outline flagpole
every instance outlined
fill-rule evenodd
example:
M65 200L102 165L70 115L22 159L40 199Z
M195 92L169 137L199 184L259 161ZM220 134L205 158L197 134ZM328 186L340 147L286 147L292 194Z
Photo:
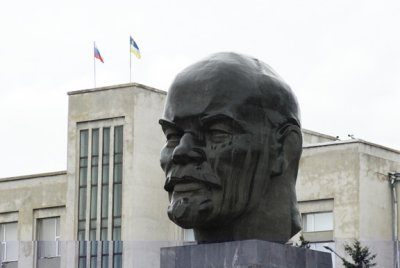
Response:
M94 64L94 88L96 88L96 58L97 57L93 56ZM94 52L96 45L95 47L95 43L94 41L94 46L93 50Z
M130 54L134 53L137 58L140 59L140 53L139 49L137 45L131 36L130 37L130 47L129 51L130 55L130 71L129 69L130 75L130 84L132 81L132 55Z
M132 77L132 73L131 58L131 54L132 54L130 50L131 48L131 41L130 44L129 50L130 60L130 66L129 73L130 71L129 75L130 73L130 78L129 82L131 83L132 82L131 78L132 80L131 75Z

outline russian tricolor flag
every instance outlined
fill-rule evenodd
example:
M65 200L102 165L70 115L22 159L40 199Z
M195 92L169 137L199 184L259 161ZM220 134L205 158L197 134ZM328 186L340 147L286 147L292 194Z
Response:
M104 63L103 59L95 43L94 45L94 57L98 59L103 63Z

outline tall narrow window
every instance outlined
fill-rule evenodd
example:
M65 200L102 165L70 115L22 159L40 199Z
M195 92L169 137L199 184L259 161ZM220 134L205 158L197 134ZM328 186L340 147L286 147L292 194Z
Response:
M89 239L91 242L91 257L90 266L94 268L97 267L97 248L96 235L97 213L97 198L98 182L98 178L99 148L99 129L93 129L91 139L92 137L91 150L91 178L90 201L90 224Z
M99 129L92 129L92 133L91 168L91 191L90 196L91 194L90 209L90 227L89 240L96 240L96 231L97 209L97 197L98 177L98 173L99 151Z
M17 229L17 225L16 221L11 223L6 223L0 224L0 239L1 245L0 252L1 262L6 262L17 261L18 259L18 248Z
M114 132L114 165L113 188L113 232L112 234L113 238L114 246L113 250L114 254L113 258L114 268L118 268L122 267L122 253L121 230L122 201L122 187L123 165L123 126L116 126Z
M60 217L54 217L52 218L45 218L37 220L37 255L38 259L51 258L60 256L60 248L59 244L60 232Z
M81 130L80 133L80 146L79 153L80 151L79 162L79 182L78 205L78 229L79 251L79 268L86 268L86 250L85 233L86 211L86 196L87 188L88 154L88 137L89 135L88 130Z
M101 260L102 264L102 268L108 268L109 252L109 247L107 239L108 233L108 209L109 201L108 203L109 187L109 173L110 151L110 128L103 128L103 136L102 159L102 168L101 191L101 229L100 238L102 241L102 255Z

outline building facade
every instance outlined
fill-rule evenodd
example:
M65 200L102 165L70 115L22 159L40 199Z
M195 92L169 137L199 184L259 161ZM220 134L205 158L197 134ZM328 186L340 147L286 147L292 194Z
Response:
M400 152L395 150L361 140L352 139L345 141L334 141L305 145L301 159L297 187L299 207L303 217L303 233L306 240L317 242L314 246L319 248L326 243L340 255L345 256L343 245L355 239L361 240L362 244L368 246L372 252L377 254L376 261L379 267L395 267L395 242L399 237L393 237L394 221L392 190L387 173L400 170ZM341 260L336 257L336 267L340 267Z
M73 92L69 92L67 191L68 206L72 208L67 210L67 217L74 223L68 226L65 237L67 241L79 241L79 246L72 244L68 251L70 256L65 267L122 267L122 263L145 267L157 267L159 262L158 244L162 241L180 241L179 230L165 215L165 210L168 204L168 198L163 189L164 179L159 164L159 152L164 139L159 130L158 120L162 112L165 92L141 85L129 84L119 86ZM145 243L149 243L144 248L140 246Z
M67 180L66 171L42 174L0 179L0 240L1 242L0 253L2 267L9 267L13 268L17 267L60 267L60 262L61 251L60 244L60 235L65 233L67 224L66 213L66 190Z
M0 217L1 267L104 267L159 267L159 247L182 244L184 240L194 239L190 230L183 230L170 222L166 214L168 203L167 193L163 190L164 175L159 167L159 152L165 140L157 120L161 117L166 92L131 82L123 85L69 92L67 171L0 179ZM303 236L319 251L326 244L344 256L343 244L356 238L367 244L378 256L379 267L393 267L395 252L393 232L393 201L387 172L400 171L400 152L360 140L339 141L334 137L303 129L304 150L300 165L297 187L299 206L303 219ZM336 267L341 267L339 259L334 258ZM299 240L297 235L292 241Z

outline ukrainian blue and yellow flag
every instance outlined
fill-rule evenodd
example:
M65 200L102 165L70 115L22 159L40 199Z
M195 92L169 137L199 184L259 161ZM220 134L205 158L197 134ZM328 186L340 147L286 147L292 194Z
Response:
M139 48L137 44L131 36L130 37L130 52L133 53L139 60L141 57Z

